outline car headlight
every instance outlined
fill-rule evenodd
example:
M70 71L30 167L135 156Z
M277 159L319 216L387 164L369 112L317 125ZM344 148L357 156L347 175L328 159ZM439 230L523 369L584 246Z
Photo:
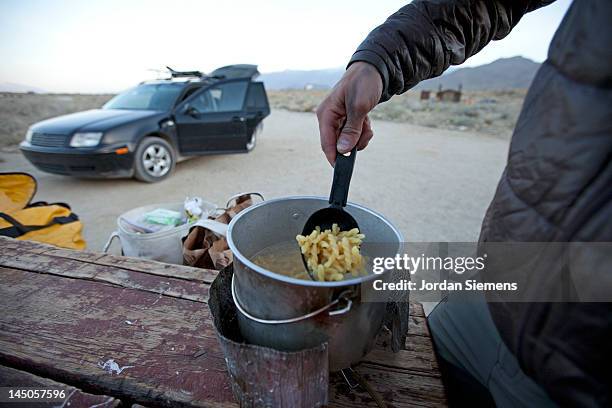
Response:
M86 132L82 133L75 133L72 138L70 142L70 147L91 147L96 146L99 144L103 134L102 132Z
M26 135L25 134L25 139L27 142L31 142L33 134L33 131L30 129L28 129Z

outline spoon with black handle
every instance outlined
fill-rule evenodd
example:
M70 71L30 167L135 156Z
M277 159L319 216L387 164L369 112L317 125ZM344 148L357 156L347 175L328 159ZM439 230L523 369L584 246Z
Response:
M331 229L333 224L337 224L341 231L348 231L354 228L359 228L355 219L347 212L343 209L346 205L349 188L355 162L357 149L355 147L349 154L345 155L338 153L335 165L332 185L329 200L330 206L316 211L307 220L303 228L302 235L307 236L311 234L317 226L323 231ZM304 265L308 273L312 280L316 280L313 273L308 266L305 256L301 254Z

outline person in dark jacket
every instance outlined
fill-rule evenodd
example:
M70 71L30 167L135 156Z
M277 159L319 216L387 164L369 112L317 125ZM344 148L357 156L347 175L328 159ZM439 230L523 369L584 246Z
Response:
M506 166L482 225L480 242L612 242L612 0L576 0L571 6L552 40L547 59L539 69L527 94L512 137ZM485 388L489 394L477 400L474 392L472 402L485 404L494 401L499 406L611 406L612 371L612 303L545 302L519 303L475 301L452 305L444 301L430 314L429 322L439 355L456 379L465 375L465 389ZM376 105L406 91L421 81L441 74L451 65L460 64L494 40L504 39L524 14L552 2L532 0L417 0L402 8L369 34L351 58L345 74L317 110L322 150L332 165L338 153L348 153L356 144L359 150L366 147L373 136L368 114ZM559 267L532 271L535 277L558 278L562 272ZM606 264L601 272L609 282L612 265ZM451 379L449 393L456 389Z

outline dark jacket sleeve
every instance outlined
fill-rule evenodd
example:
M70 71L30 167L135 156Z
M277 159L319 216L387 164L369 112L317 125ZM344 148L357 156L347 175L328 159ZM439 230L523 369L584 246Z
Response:
M441 75L449 66L463 63L467 58L475 54L491 41L504 38L518 22L523 15L528 12L553 1L503 0L415 0L392 15L384 23L373 30L359 47L348 64L358 61L365 61L375 66L383 79L384 87L381 102L385 101L395 94L401 94L423 80Z

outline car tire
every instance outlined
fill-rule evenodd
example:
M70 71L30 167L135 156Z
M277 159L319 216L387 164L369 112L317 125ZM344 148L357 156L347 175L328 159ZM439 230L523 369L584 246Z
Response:
M168 177L173 171L175 167L177 155L172 145L162 138L156 137L146 137L139 143L134 156L134 177L139 180L150 183L158 182Z
M251 151L255 148L256 144L257 136L262 132L263 128L263 124L261 121L256 127L253 132L250 141L246 144L246 148L247 152Z

